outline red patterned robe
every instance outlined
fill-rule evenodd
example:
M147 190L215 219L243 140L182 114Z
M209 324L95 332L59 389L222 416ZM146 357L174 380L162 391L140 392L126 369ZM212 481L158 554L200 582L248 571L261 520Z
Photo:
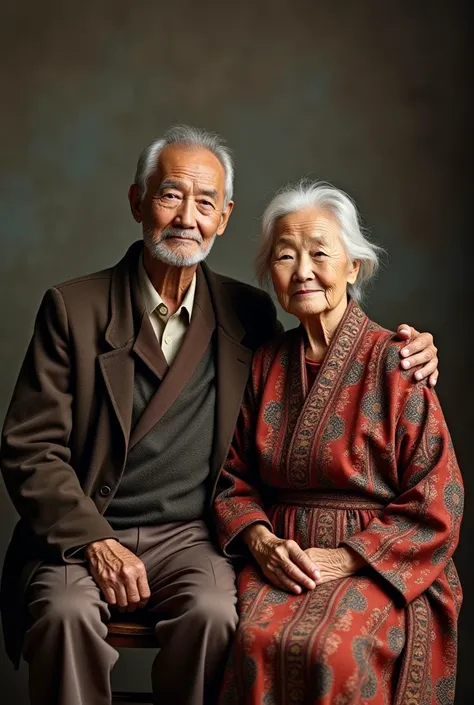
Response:
M305 334L301 327L286 333L257 352L234 440L223 472L216 501L217 520L221 544L228 557L244 554L238 533L253 522L264 522L278 537L295 539L302 548L350 546L365 559L368 566L352 577L328 582L298 596L272 587L252 560L239 577L240 622L221 690L221 705L344 705L359 703L374 705L446 705L454 703L458 615L463 595L451 557L457 545L463 505L462 481L449 434L436 394L423 383L416 383L399 369L399 345L390 333L374 323L351 300L313 385L309 390L304 356Z

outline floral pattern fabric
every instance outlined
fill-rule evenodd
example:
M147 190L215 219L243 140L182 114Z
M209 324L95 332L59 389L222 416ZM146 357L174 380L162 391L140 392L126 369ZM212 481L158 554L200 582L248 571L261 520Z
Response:
M309 389L305 361L305 334L301 327L286 333L257 352L234 439L221 477L215 506L221 545L227 556L249 555L239 539L240 532L252 523L263 522L280 537L295 539L302 548L349 546L363 557L368 566L352 577L326 583L297 597L269 585L251 558L239 576L240 621L221 691L221 705L355 705L451 705L454 701L458 616L463 596L451 557L457 545L463 506L463 486L453 447L436 394L423 383L416 383L399 369L399 344L390 332L371 322L355 302L350 301L318 374Z

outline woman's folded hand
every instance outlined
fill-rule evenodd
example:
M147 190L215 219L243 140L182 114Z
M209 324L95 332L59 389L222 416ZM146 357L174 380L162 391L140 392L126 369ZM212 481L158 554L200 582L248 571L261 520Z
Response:
M319 569L319 579L315 580L318 585L333 580L348 577L352 575L362 568L367 563L356 552L349 548L343 547L333 549L311 548L304 552Z
M254 524L242 531L242 538L248 547L268 581L276 587L297 594L301 594L303 588L313 590L316 586L319 576L318 569L307 552L303 551L295 541L281 539L276 536L263 524Z

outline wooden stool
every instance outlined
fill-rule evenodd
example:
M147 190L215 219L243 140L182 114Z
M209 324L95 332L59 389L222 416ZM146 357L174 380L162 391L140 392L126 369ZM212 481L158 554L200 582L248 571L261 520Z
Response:
M108 624L108 634L106 640L107 643L116 648L158 648L155 632L154 628L143 621L139 621L139 616L132 614L118 614ZM114 705L120 703L153 703L153 693L116 691L112 691L112 701Z

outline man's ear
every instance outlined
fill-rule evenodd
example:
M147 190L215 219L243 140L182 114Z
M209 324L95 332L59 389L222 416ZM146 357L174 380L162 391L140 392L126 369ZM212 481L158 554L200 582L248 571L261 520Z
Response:
M217 235L220 236L223 234L227 226L228 221L232 212L234 205L234 201L229 201L226 208L222 211L219 225L216 232Z
M347 279L348 283L353 284L356 282L360 269L360 262L356 260L349 264L349 270Z
M142 212L142 202L141 193L139 188L137 184L132 184L129 189L128 194L128 198L132 215L137 223L141 223L143 219Z

